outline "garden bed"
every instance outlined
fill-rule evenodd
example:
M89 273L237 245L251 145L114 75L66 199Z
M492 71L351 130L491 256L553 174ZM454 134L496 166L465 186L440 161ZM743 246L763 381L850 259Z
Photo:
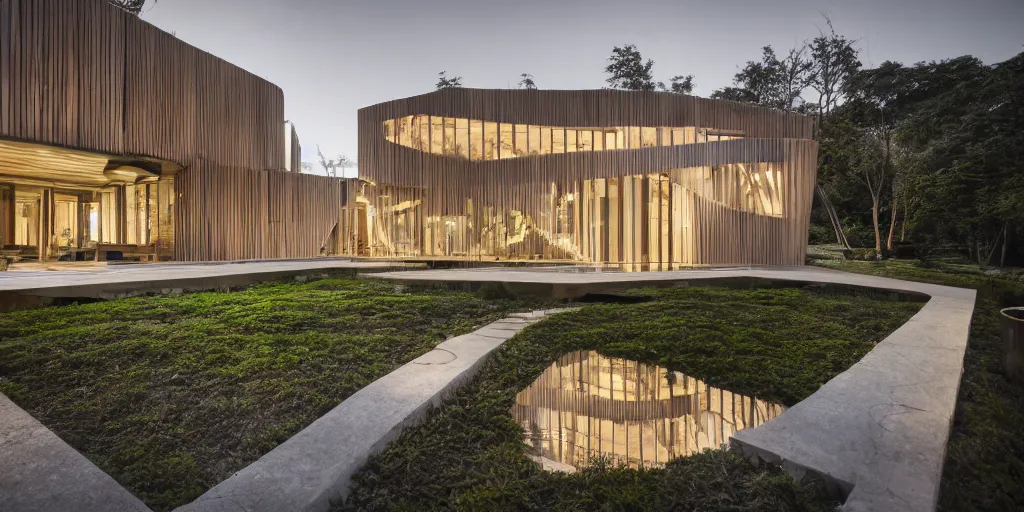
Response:
M720 449L675 459L662 468L629 469L599 458L573 474L545 471L524 454L524 428L509 415L517 394L561 356L579 350L596 350L608 357L624 358L681 372L721 389L788 405L796 404L854 363L921 308L922 302L889 300L890 294L811 287L775 289L674 288L633 290L629 293L653 299L645 302L594 305L547 319L506 342L487 363L479 376L460 391L420 427L413 428L368 463L357 476L344 510L427 509L501 510L516 509L559 510L613 509L618 510L829 510L836 504L813 484L795 482L775 466L754 464L731 452Z
M948 511L991 510L1024 510L1024 385L1011 383L1004 375L1005 344L1001 336L999 312L1000 308L1024 305L1024 273L1019 268L1000 271L981 269L974 265L939 263L922 264L912 260L889 260L880 262L832 261L817 261L818 265L851 272L958 287L977 289L978 295L972 321L954 420L949 442L940 490L939 509Z
M154 509L167 510L186 503L275 447L361 388L429 350L446 338L464 333L516 311L533 309L546 304L536 299L484 298L481 294L434 290L409 291L390 282L338 278L299 283L270 283L231 293L199 293L168 297L145 297L0 314L0 390Z

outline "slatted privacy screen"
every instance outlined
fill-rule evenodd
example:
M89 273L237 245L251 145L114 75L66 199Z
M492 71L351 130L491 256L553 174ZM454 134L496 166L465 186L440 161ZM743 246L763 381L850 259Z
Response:
M354 249L358 254L473 259L545 259L617 264L628 270L664 269L698 265L766 264L802 264L814 184L817 144L811 140L812 120L804 116L735 103L667 93L602 90L579 91L472 90L450 89L364 108L359 113L360 177L368 182L364 189L365 241Z
M174 222L161 222L157 244L164 248L172 244L176 260L215 260L317 256L323 252L336 252L342 184L338 180L280 173L285 167L284 99L278 86L190 45L110 5L106 0L0 0L0 138L79 149L130 160L135 156L171 161L186 170L175 179L175 207L161 213ZM297 134L292 133L294 169L301 165Z
M306 258L338 253L337 227L342 220L343 181L326 177L274 171L257 171L225 167L210 163L201 162L175 178L176 190L181 197L190 199L180 203L175 221L178 235L175 241L175 260L237 260L291 258Z

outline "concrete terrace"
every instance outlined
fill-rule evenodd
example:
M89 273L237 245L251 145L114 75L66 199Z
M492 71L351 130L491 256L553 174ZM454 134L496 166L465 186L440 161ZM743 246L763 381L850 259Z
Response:
M732 442L746 455L780 463L797 478L809 474L822 477L847 498L843 508L848 511L898 510L903 511L930 511L936 508L945 454L954 413L976 295L976 291L809 267L779 267L632 273L502 270L490 269L389 272L376 277L408 282L431 283L504 283L509 289L571 298L612 289L690 282L695 284L738 278L846 285L927 295L931 298L918 313L879 344L860 361L770 423L738 433Z
M26 305L34 305L51 298L114 298L125 295L149 293L165 293L206 290L246 285L277 278L319 274L330 271L349 270L357 272L407 268L409 264L389 262L357 262L346 259L323 258L311 260L251 261L227 263L176 263L93 265L57 264L51 270L12 270L0 273L0 311Z

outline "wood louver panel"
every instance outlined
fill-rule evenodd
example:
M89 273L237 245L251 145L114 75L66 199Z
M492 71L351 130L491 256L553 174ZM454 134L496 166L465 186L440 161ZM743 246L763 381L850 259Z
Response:
M372 256L494 260L511 259L569 260L616 265L628 270L654 270L706 265L803 264L815 174L817 145L812 139L812 118L748 105L668 93L603 90L587 91L486 90L455 88L371 106L359 111L359 168L365 212L365 242L350 250Z
M0 0L0 138L69 148L96 153L96 179L78 184L83 187L103 186L103 160L161 160L176 163L163 168L185 168L174 180L174 206L159 223L159 244L170 247L178 260L215 260L319 256L326 243L337 243L335 229L342 206L340 181L291 173L285 178L284 98L280 87L195 47L101 0ZM55 184L59 165L48 174L39 172L37 178L18 176L19 183ZM300 149L293 154L292 168L300 168ZM293 146L298 149L297 134L292 136ZM17 159L16 151L5 156Z

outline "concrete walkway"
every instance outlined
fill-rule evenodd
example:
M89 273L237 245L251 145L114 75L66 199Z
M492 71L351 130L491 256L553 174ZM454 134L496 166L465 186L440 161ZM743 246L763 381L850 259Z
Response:
M824 477L847 498L843 508L849 511L935 511L948 438L954 413L976 291L806 267L630 273L574 273L480 269L385 273L374 277L410 282L504 283L514 289L570 297L617 288L737 278L840 284L930 295L930 300L911 320L887 337L860 361L770 423L740 432L732 440L743 453L782 464L792 474L800 478L808 473Z
M211 489L191 504L178 508L175 512L308 511L326 511L347 496L352 475L374 454L382 450L406 428L422 421L432 406L439 406L444 399L477 373L492 351L527 326L558 310L520 314L489 324L471 333L446 340L434 349L358 391L328 413L257 461Z

